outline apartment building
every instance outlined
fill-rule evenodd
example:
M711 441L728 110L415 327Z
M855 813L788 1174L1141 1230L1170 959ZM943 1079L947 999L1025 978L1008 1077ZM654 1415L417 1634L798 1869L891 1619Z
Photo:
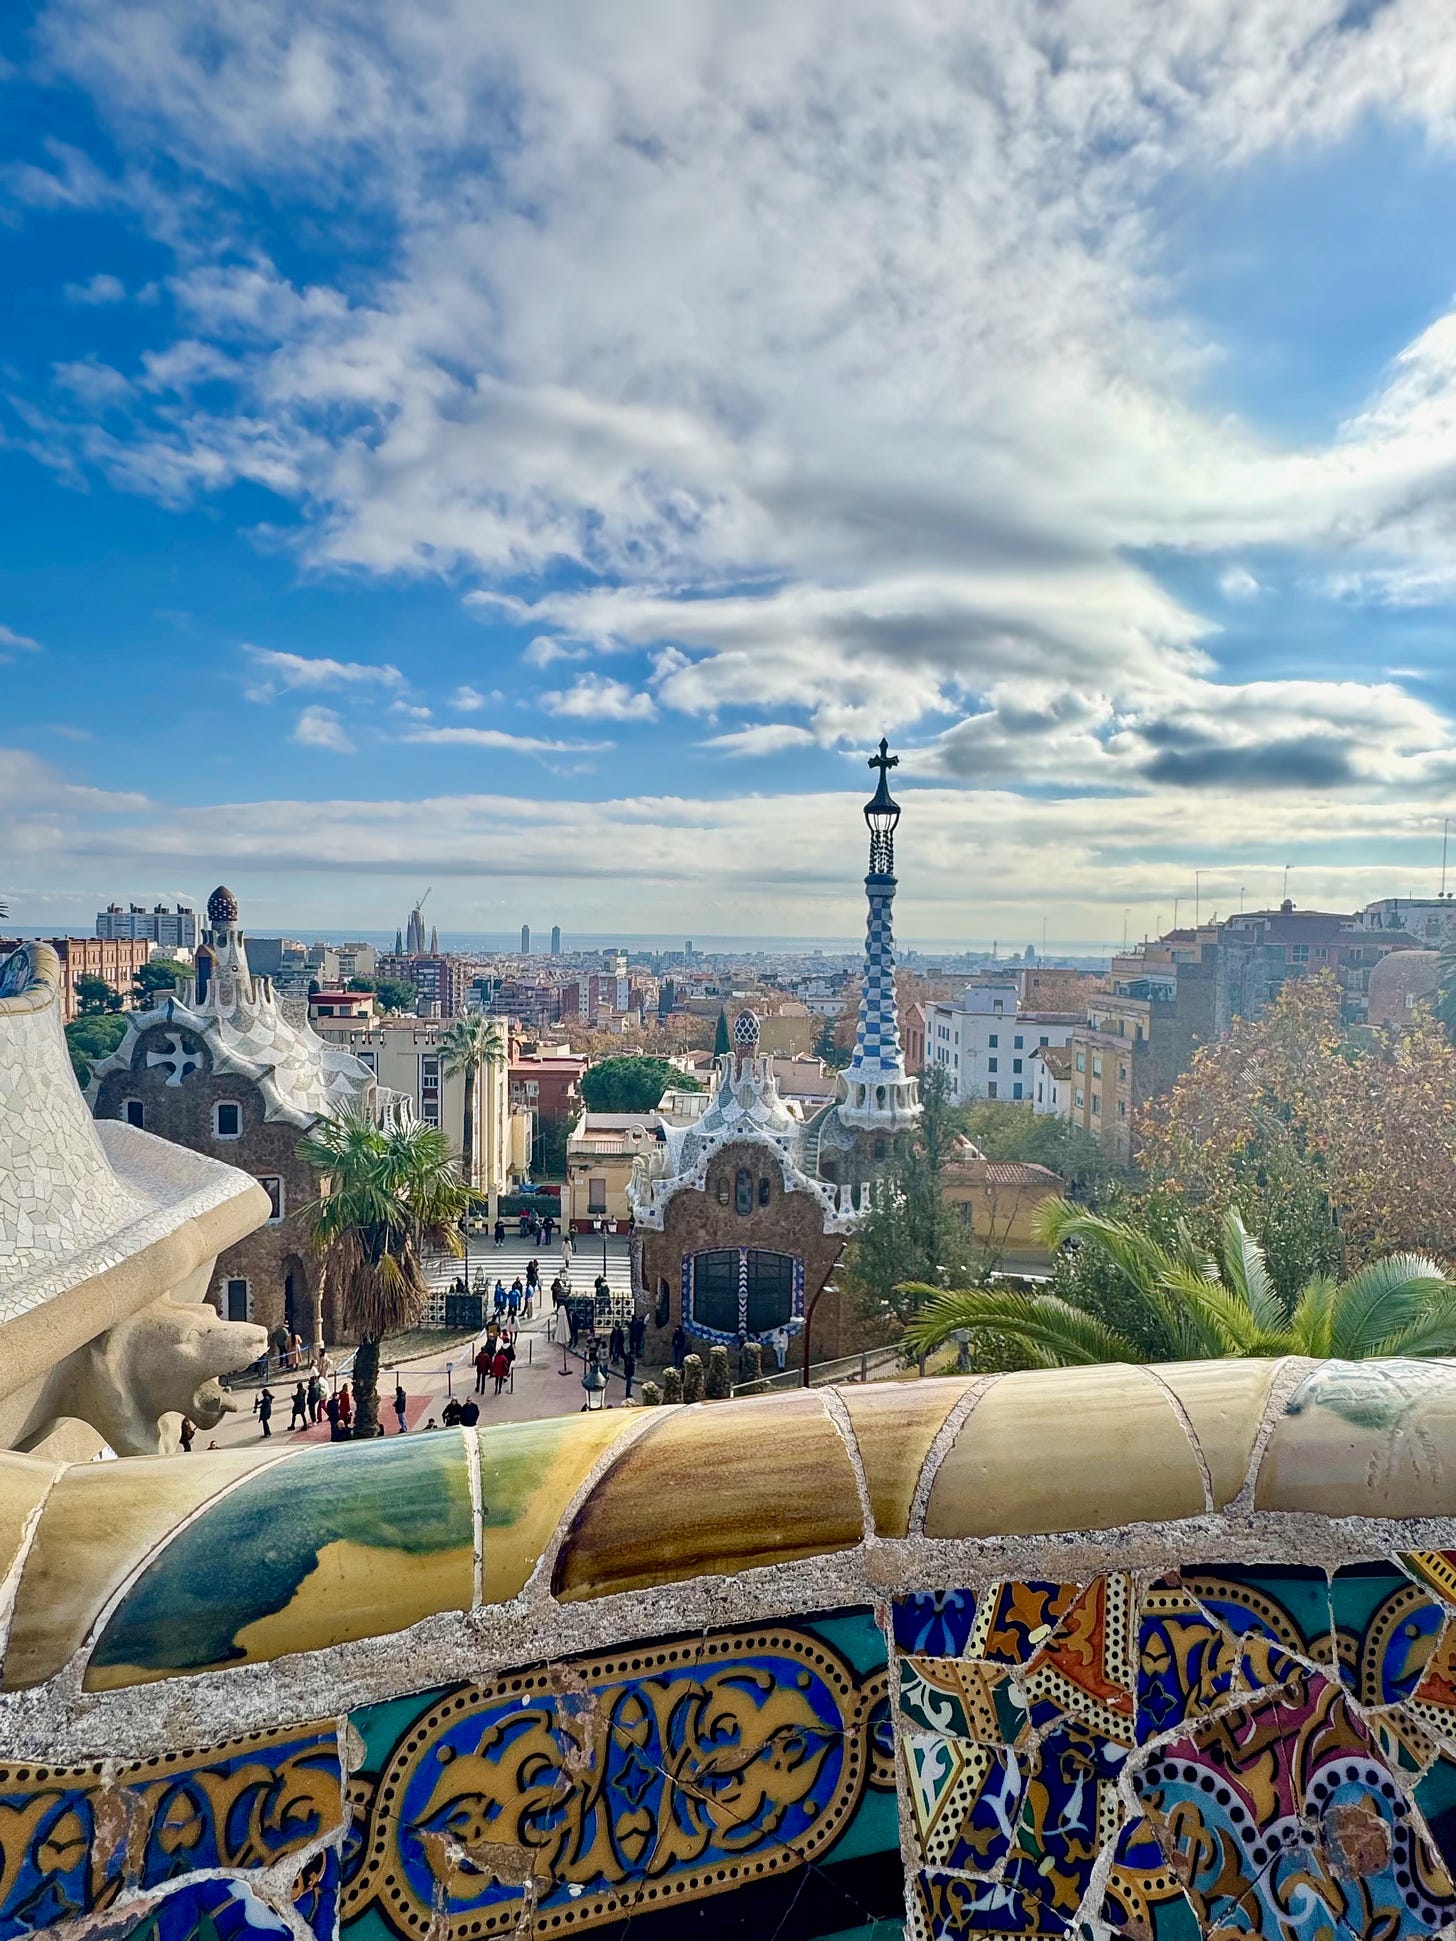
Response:
M383 1084L412 1100L418 1118L445 1131L453 1152L463 1155L466 1090L462 1075L447 1071L442 1041L449 1021L418 1018L382 1018L366 1021L319 1016L313 1028L326 1041L351 1051ZM507 1061L485 1067L475 1079L472 1185L488 1198L493 1218L499 1195L530 1170L532 1120L525 1110L512 1110L509 1065Z
M150 961L154 953L153 943L145 938L90 938L54 937L46 940L56 952L60 961L62 1018L67 1023L79 1014L80 1003L76 987L83 978L101 978L130 1003L135 972Z
M196 947L198 935L197 917L194 911L179 903L173 908L158 902L150 911L133 903L125 909L113 902L96 916L95 935L98 940L149 941L164 955L182 951L190 954Z
M1017 982L1009 977L972 982L955 1000L935 1002L925 1007L925 1069L939 1067L948 1073L955 1103L984 1100L1031 1101L1033 1094L1032 1058L1038 1051L1067 1044L1080 1019L1075 1014L1020 1010Z
M417 1010L421 1017L449 1019L463 1015L469 1006L473 967L462 957L445 954L430 955L383 953L377 957L377 976L402 979L412 984L416 992Z

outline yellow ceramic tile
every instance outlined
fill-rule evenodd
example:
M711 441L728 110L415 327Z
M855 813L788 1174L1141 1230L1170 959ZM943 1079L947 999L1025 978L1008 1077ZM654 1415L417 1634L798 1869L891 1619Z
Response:
M800 1393L668 1410L627 1447L581 1507L556 1566L554 1590L565 1599L586 1598L787 1561L855 1545L862 1538L862 1516L854 1473L842 1441L818 1396Z
M641 1424L641 1415L634 1411L607 1411L479 1429L483 1536L483 1598L486 1603L506 1601L522 1590L547 1543L559 1528L570 1501L599 1457L623 1433Z
M846 1387L839 1392L850 1416L865 1475L876 1528L882 1537L906 1536L910 1509L920 1474L935 1436L968 1386L962 1378Z
M1158 1366L1157 1373L1181 1402L1192 1423L1211 1478L1215 1508L1223 1508L1238 1495L1247 1478L1255 1442L1279 1363L1232 1358Z
M1456 1508L1456 1385L1447 1366L1415 1361L1320 1363L1297 1391L1266 1445L1255 1489L1255 1508L1311 1512L1339 1516L1450 1516Z
M464 1432L445 1432L299 1450L244 1481L172 1533L118 1600L92 1649L84 1684L88 1690L106 1689L339 1645L399 1631L432 1614L470 1609L475 1559L474 1521Z
M938 1470L927 1505L925 1533L935 1538L1103 1529L1137 1521L1163 1520L1199 1514L1205 1504L1202 1478L1190 1442L1167 1396L1146 1372L1125 1364L1005 1374L977 1401Z
M211 1452L80 1465L64 1472L52 1491L24 1569L5 1660L3 1684L8 1689L40 1683L54 1675L80 1647L108 1601L157 1546L179 1524L203 1504L252 1472L284 1457L284 1451L215 1451Z
M0 1585L9 1576L31 1519L57 1474L56 1464L17 1453L5 1452L0 1458Z

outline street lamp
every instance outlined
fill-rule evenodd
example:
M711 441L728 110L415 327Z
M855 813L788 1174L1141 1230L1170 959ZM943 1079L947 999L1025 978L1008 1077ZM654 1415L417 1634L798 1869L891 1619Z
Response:
M603 1218L595 1221L595 1230L600 1233L602 1242L602 1275L606 1280L608 1259L607 1244L607 1220Z
M608 1381L594 1360L581 1380L586 1396L585 1409L589 1412L597 1412L602 1410L604 1405L604 1394Z

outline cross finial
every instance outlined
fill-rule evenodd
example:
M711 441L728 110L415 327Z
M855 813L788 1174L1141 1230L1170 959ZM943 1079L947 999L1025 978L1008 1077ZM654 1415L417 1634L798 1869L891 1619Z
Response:
M886 779L888 770L899 765L899 757L888 754L888 743L886 738L882 737L879 746L877 755L870 758L867 765L880 771L882 781Z

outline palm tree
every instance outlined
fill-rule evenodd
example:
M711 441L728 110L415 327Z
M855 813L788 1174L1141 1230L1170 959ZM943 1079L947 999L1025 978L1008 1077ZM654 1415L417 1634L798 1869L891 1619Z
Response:
M428 1291L421 1260L425 1251L462 1252L458 1225L472 1198L441 1130L416 1121L387 1131L363 1113L322 1121L300 1145L301 1155L325 1176L320 1196L307 1210L312 1242L323 1258L323 1276L341 1290L344 1323L358 1342L354 1362L357 1436L370 1437L376 1432L379 1347L382 1337L419 1321Z
M460 1074L464 1080L463 1169L466 1182L473 1187L475 1183L474 1151L475 1135L475 1085L480 1072L488 1065L500 1064L506 1056L506 1047L500 1025L479 1011L453 1021L440 1041L443 1068L448 1074Z
M1058 1199L1044 1203L1038 1214L1039 1238L1055 1249L1070 1240L1096 1249L1112 1269L1119 1292L1115 1322L1103 1315L1095 1286L1078 1301L1075 1281L1065 1283L1068 1295L988 1287L949 1292L928 1287L902 1290L928 1303L907 1330L907 1344L920 1355L940 1346L958 1329L1014 1340L1038 1366L1284 1355L1362 1359L1389 1356L1432 1356L1456 1353L1456 1286L1429 1257L1408 1252L1370 1263L1346 1281L1316 1273L1288 1306L1274 1289L1263 1250L1233 1208L1224 1217L1217 1246L1211 1254L1183 1236L1175 1249L1165 1246L1133 1221L1106 1217Z

